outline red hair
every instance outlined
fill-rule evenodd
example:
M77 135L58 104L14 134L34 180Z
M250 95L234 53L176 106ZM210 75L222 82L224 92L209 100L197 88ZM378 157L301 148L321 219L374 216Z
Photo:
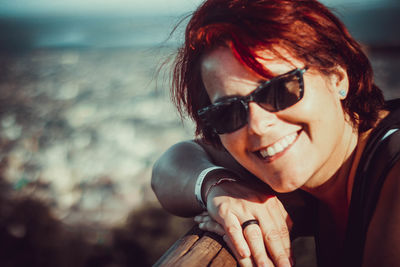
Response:
M373 82L373 72L369 61L359 45L352 37L341 21L323 5L315 0L207 0L195 11L186 28L184 44L179 50L175 60L172 89L172 98L180 113L186 112L196 123L196 134L214 145L220 145L219 138L202 124L197 114L197 110L211 103L204 88L200 71L202 56L214 48L222 46L230 47L233 53L240 62L259 74L267 78L271 78L271 73L258 62L256 52L262 50L270 50L277 56L284 59L274 48L278 46L287 49L297 59L305 63L309 67L314 68L325 74L330 74L335 72L337 66L341 66L347 72L349 79L349 91L346 99L342 101L343 108L349 116L352 123L361 132L368 130L374 125L384 104L382 92Z

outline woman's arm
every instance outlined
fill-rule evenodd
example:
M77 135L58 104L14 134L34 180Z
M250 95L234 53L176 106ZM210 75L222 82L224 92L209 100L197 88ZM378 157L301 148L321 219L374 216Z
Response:
M193 141L185 141L174 145L165 152L156 162L153 167L151 183L152 188L161 204L168 211L178 216L189 217L199 214L202 210L196 199L194 194L196 178L201 171L213 165L209 159L207 154L198 144Z
M271 262L268 258L265 248L266 245L270 256L275 264L290 257L290 240L288 235L291 224L291 220L280 202L275 196L274 192L265 184L250 174L242 167L225 151L216 149L200 142L186 141L175 145L162 155L153 167L152 184L153 189L164 208L179 216L191 216L201 213L202 209L197 202L194 192L196 180L201 171L214 165L223 166L234 172L216 172L207 178L203 191L207 191L209 196L203 198L207 198L207 209L212 218L223 228L226 234L225 239L230 243L241 264L243 258L247 258L251 255L257 264ZM240 182L223 183L217 186L211 186L222 177L236 177ZM248 226L244 232L240 224L250 219L256 219L260 220L260 226ZM293 200L290 196L287 200Z
M192 141L184 141L174 145L165 152L156 162L153 167L151 183L152 188L158 199L163 207L170 212L176 215L184 217L191 217L199 214L202 210L194 194L196 179L204 169L215 166L222 166L232 171L230 172L218 171L210 174L205 181L204 188L209 188L211 184L215 183L222 174L224 177L235 176L237 178L262 187L267 190L272 194L274 192L268 186L260 181L238 163L229 153L222 149L217 149L200 141L194 140Z
M249 173L230 156L230 154L223 150L218 150L209 145L204 144L198 141L185 141L176 144L166 151L156 162L153 167L151 185L162 206L170 212L176 215L186 217L191 217L203 212L194 194L196 178L204 169L218 165L225 167L240 175L241 178L253 179ZM215 179L208 177L207 182L209 184L215 182ZM227 177L233 173L225 173ZM221 170L216 174L221 175Z
M233 171L225 174L228 176L234 173L238 175L240 180L245 181L253 186L263 190L265 193L276 194L283 203L286 208L295 210L306 205L304 195L304 193L297 191L287 194L277 194L265 184L259 180L239 164L229 153L222 149L217 149L198 140L191 140L177 143L167 150L156 162L153 167L151 184L153 190L164 208L175 215L186 217L191 217L203 212L196 199L194 192L195 184L197 176L206 168L214 166L221 166ZM207 179L208 183L203 187L208 188L222 174L217 172L215 179Z
M363 267L378 266L384 267L389 266L398 266L400 259L400 175L400 160L390 172L383 185L380 196L367 233L366 241L363 260Z

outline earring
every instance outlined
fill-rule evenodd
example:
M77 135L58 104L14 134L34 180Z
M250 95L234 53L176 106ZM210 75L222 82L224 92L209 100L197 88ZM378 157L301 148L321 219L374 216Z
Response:
M346 90L343 89L339 91L340 96L344 98L345 96L346 98Z

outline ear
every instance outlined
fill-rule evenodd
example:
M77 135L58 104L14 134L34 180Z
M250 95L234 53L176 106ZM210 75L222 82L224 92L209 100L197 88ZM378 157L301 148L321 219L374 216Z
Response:
M330 77L333 91L337 94L340 99L341 100L345 99L348 93L349 89L349 82L348 78L347 71L340 66L337 66L333 72Z

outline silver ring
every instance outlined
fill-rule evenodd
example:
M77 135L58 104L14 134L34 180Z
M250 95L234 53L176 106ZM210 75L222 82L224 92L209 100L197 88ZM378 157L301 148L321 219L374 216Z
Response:
M255 224L259 225L259 221L255 219L250 219L252 220L248 220L244 222L241 226L242 226L242 230L243 230L248 226L254 224Z

